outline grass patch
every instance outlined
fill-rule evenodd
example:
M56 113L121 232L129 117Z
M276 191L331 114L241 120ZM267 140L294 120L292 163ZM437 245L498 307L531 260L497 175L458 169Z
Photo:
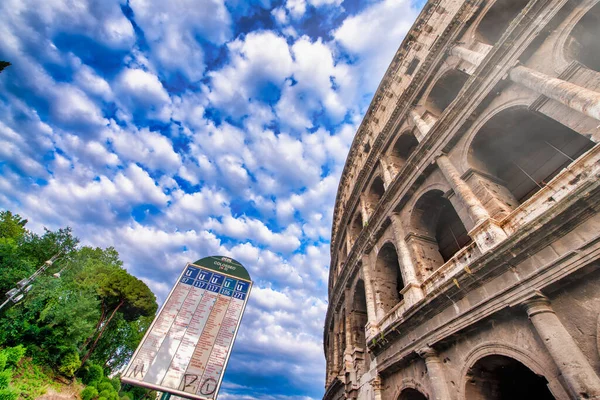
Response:
M19 394L19 399L35 399L45 394L50 387L59 393L64 386L66 386L54 380L55 375L51 369L34 364L30 358L23 358L19 364L14 369L11 385Z

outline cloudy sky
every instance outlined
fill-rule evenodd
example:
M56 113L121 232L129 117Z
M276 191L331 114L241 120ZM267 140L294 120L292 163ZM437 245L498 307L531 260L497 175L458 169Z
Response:
M72 227L85 244L116 247L130 272L146 281L162 302L186 262L210 255L228 255L247 265L255 284L219 399L289 399L320 398L323 393L325 366L322 347L322 329L326 308L331 220L338 181L353 135L390 60L416 16L423 1L290 0L3 0L0 4L0 59L14 64L0 74L0 208L12 210L31 220L30 229Z

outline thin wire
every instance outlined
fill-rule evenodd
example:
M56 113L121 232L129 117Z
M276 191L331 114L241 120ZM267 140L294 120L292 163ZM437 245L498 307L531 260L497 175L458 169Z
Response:
M544 142L561 154L567 158L571 161L575 161L575 160L565 153L556 147L552 145L552 144L546 141Z
M519 166L516 162L512 161L513 164L518 168L533 182L541 189L544 187L542 186L527 173L524 169Z

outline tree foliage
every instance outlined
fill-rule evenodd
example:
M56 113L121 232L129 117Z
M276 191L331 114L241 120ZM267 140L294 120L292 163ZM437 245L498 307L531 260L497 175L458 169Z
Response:
M59 254L59 260L34 281L32 289L21 302L0 311L0 347L22 344L34 361L47 365L66 377L72 377L78 369L86 370L88 361L105 368L105 376L115 372L128 361L148 327L157 309L156 298L147 286L125 270L117 252L114 248L79 247L79 241L68 227L54 231L47 229L40 235L26 229L27 220L9 211L2 211L0 217L0 295L14 287L20 280L28 277L54 255ZM61 270L58 278L52 275Z

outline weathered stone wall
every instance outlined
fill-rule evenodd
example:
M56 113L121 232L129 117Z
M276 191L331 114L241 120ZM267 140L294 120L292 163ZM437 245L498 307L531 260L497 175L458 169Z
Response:
M397 399L464 399L495 398L495 393L506 389L500 366L528 385L555 398L600 398L599 318L600 310L600 148L600 60L585 54L600 54L599 41L586 38L587 33L597 38L600 7L597 0L504 0L467 2L446 0L428 2L397 52L355 137L340 183L333 220L329 304L324 331L324 348L327 360L326 398Z

